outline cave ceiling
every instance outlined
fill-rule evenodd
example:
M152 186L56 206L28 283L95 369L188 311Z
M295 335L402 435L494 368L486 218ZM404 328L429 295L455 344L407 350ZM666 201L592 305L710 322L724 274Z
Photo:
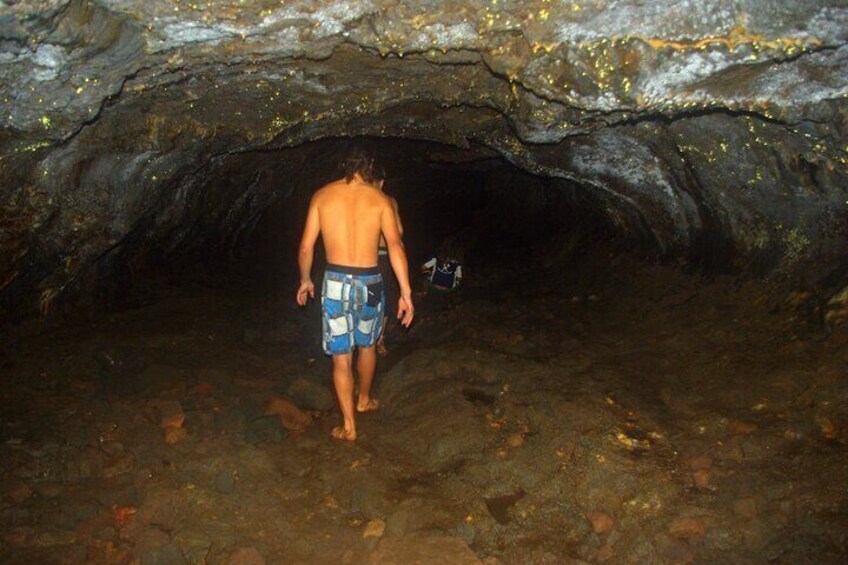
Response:
M0 292L17 300L28 293L48 299L134 233L172 234L186 218L190 191L210 185L209 175L241 155L287 148L326 137L363 135L439 141L475 156L497 155L528 171L610 194L610 213L626 226L633 211L650 225L660 248L684 250L706 225L723 232L743 251L779 247L783 257L837 256L842 252L846 169L845 100L848 93L848 2L803 0L598 0L334 1L206 0L1 0L0 5L0 171L3 239L0 243ZM258 182L250 207L279 198L279 189ZM243 193L205 206L247 206Z

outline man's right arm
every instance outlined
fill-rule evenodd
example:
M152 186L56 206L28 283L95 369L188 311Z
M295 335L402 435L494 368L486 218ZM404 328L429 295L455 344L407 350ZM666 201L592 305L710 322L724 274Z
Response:
M405 328L411 324L414 314L414 309L409 278L407 258L396 219L396 213L389 199L381 214L381 230L386 241L390 262L399 284L400 296L398 304L398 316Z
M296 299L298 304L302 306L307 304L307 298L314 298L314 286L311 277L311 272L314 254L314 246L320 231L320 221L316 203L316 198L314 195L307 214L306 222L299 249L298 259L298 263L300 275L300 284L297 293Z

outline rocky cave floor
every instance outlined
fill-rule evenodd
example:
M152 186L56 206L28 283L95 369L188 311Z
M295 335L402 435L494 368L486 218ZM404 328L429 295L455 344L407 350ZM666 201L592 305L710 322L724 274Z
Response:
M627 258L603 256L574 268L472 269L464 287L452 296L418 296L418 318L409 332L391 328L389 356L381 360L375 389L383 409L360 417L357 443L337 443L328 432L339 421L330 388L329 361L320 354L316 305L299 310L293 302L294 286L272 292L247 292L230 280L158 288L157 296L133 308L78 323L18 330L4 337L2 407L2 532L0 560L5 563L580 563L845 563L848 550L848 377L848 333L844 327L826 328L761 283L722 278L708 282L672 267L648 266Z

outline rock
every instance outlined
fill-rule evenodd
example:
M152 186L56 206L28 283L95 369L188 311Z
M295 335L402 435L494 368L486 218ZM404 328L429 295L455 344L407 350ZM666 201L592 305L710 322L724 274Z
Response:
M457 538L447 537L431 537L420 535L412 535L400 537L387 537L382 539L376 549L369 555L369 564L374 565L402 565L440 563L455 565L480 565L481 562L467 544Z
M205 397L210 397L214 395L217 390L217 385L211 382L204 381L194 385L191 389L191 393L198 396Z
M159 400L154 402L154 408L157 414L160 427L164 429L171 427L183 427L185 424L185 415L182 406L178 401L172 400Z
M697 518L684 517L673 520L668 530L669 535L675 538L689 539L694 538L703 538L706 534L706 527L703 521Z
M655 536L654 545L658 554L665 562L672 563L691 563L694 558L694 554L685 542L662 533Z
M506 438L506 442L509 447L516 448L521 447L524 443L525 439L522 433L517 432L511 434Z
M386 523L382 520L378 519L374 519L367 523L363 532L363 538L376 537L378 538L383 536L385 532L386 528Z
M684 465L693 471L708 470L713 466L713 459L707 455L699 454L688 456L684 461Z
M124 453L112 458L106 465L103 470L102 476L105 478L110 478L132 472L135 466L135 459L132 453Z
M708 469L699 469L691 474L694 484L699 487L703 488L709 486L710 480L710 473Z
M266 561L259 550L253 547L247 547L245 548L239 548L231 554L226 561L227 565L265 565Z
M733 502L733 510L735 514L741 517L752 519L757 517L758 513L758 504L756 499L752 497L748 497L736 500Z
M613 530L615 526L615 523L612 517L607 513L600 511L590 511L587 516L592 526L593 530L596 534L603 535L607 534Z
M306 429L311 422L310 416L306 413L299 409L296 405L286 398L279 395L273 395L267 405L265 412L266 415L278 415L281 423L286 429L293 431L302 431Z
M17 479L13 478L4 481L3 487L4 495L18 505L27 500L33 493L32 487L27 483Z
M185 517L189 507L186 497L179 489L161 489L149 493L135 512L135 522L142 525L152 525L167 531L175 531Z
M244 438L247 443L254 445L261 443L279 443L283 438L283 432L280 425L280 419L276 414L268 417L262 417L249 421L246 425L244 431Z
M741 435L745 435L750 434L757 430L757 425L752 423L735 420L729 421L729 428L732 433Z
M183 565L187 563L186 559L179 548L171 544L150 549L143 551L140 559L141 565Z
M235 490L236 480L236 476L234 471L225 469L221 469L216 475L214 480L214 484L217 491L223 494L230 494Z
M89 447L80 451L77 462L78 478L97 478L102 476L105 462L105 455L100 449L93 447Z
M328 385L319 383L309 379L301 377L295 380L287 389L287 395L292 399L295 404L309 409L323 411L332 410L335 406L335 399Z
M388 536L400 537L406 534L409 528L410 520L410 510L404 506L401 506L389 517L386 523L386 530L385 534Z
M169 426L164 428L164 436L165 440L168 445L176 445L186 440L189 436L188 432L185 428L176 426Z

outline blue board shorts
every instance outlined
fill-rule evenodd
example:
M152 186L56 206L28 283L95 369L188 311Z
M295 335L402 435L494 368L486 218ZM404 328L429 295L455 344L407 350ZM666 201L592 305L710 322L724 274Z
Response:
M350 267L328 264L324 274L321 299L322 305L323 349L326 354L333 355L350 353L355 347L370 347L374 345L380 332L385 304L385 297L383 280L378 267Z

